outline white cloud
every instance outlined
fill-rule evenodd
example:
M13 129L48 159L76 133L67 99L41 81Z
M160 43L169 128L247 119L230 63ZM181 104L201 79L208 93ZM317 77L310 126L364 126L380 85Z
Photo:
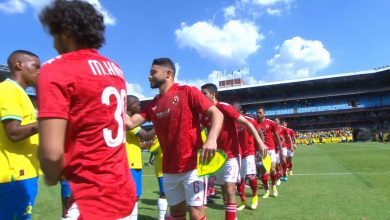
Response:
M11 14L24 13L26 9L26 4L19 0L9 0L9 1L1 3L0 4L0 12L7 13L7 14Z
M104 17L104 21L106 25L115 25L116 23L116 18L111 15L105 8L103 8L99 0L83 0L88 2L93 5Z
M141 99L141 98L145 98L147 96L143 95L143 89L141 85L136 83L132 83L126 82L127 92L128 95L132 95L136 96Z
M176 39L180 48L191 48L196 50L200 55L225 66L237 66L246 64L246 60L250 55L255 53L260 47L259 42L265 37L259 32L259 28L252 22L245 22L238 20L230 20L221 28L209 22L201 21L189 26L183 22L180 29L175 30Z
M272 58L267 61L268 68L266 80L282 80L296 78L300 78L314 76L318 70L324 69L330 65L331 61L331 56L328 50L324 46L321 41L315 40L306 40L298 36L295 37L286 41L279 47L274 48L280 51Z
M229 6L223 9L224 13L224 15L225 19L229 20L235 17L236 15L236 7L232 5Z
M291 0L252 0L252 3L256 5L266 6L270 6L280 3L289 4L293 1ZM246 0L245 2L247 2Z
M282 13L283 12L279 9L277 9L267 8L266 10L269 15L278 16L280 16Z
M26 10L27 6L29 6L33 7L36 11L40 11L43 7L51 3L54 0L9 0L3 3L0 3L0 12L9 13L9 14L24 13ZM88 2L91 4L104 16L104 20L105 24L109 25L113 25L116 23L116 19L104 8L102 6L99 0L83 0Z

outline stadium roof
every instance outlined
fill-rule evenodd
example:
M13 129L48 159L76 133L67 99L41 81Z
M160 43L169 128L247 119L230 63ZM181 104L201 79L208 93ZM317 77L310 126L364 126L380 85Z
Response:
M349 81L353 79L358 79L366 78L368 79L376 76L377 73L381 73L383 72L390 71L390 65L385 67L377 68L370 70L354 72L336 74L319 76L294 79L277 81L261 83L246 85L238 86L223 88L219 88L219 90L222 94L232 92L245 90L253 88L261 89L266 87L286 85L287 84L291 85L297 83L308 83L313 84L316 82L335 82L335 80ZM147 101L153 99L153 97L148 97L140 99L142 101Z
M241 89L257 87L268 86L274 85L287 84L299 82L314 81L326 79L331 79L345 77L358 76L369 75L388 70L390 70L389 66L383 68L370 70L355 72L337 74L318 76L314 77L310 77L295 79L287 80L277 81L247 85L238 86L225 88L220 88L219 91L225 91Z

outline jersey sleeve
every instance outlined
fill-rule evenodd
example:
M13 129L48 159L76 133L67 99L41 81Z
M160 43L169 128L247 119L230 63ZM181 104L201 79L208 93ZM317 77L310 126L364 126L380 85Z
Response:
M131 134L135 136L136 136L141 129L141 128L142 127L138 126L134 128L129 131L130 133Z
M219 109L225 113L227 113L223 115L227 115L235 120L237 120L241 115L232 105L225 103L220 103L221 109Z
M69 112L72 95L74 91L75 85L74 79L72 74L66 71L65 65L60 65L58 62L54 61L54 63L45 64L42 68L39 75L37 86L38 112L38 118L58 118L69 119Z
M205 113L212 105L213 107L213 103L209 100L195 87L190 87L189 85L188 94L188 100L190 107L194 110L199 113Z
M15 120L22 121L23 117L23 111L22 107L19 103L20 97L19 99L17 93L15 90L11 89L1 89L0 92L1 92L0 97L0 119L1 121L6 120Z
M145 105L146 106L142 108L139 114L148 121L151 121L151 118L149 112L153 109L151 109L154 102L154 100L153 100L149 102Z

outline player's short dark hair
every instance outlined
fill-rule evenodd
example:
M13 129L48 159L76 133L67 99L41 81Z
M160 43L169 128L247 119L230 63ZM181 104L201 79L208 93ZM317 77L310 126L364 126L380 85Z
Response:
M127 95L127 100L133 99L138 100L140 99L136 96L134 95Z
M40 22L49 29L50 35L67 33L74 37L77 44L91 48L99 49L104 44L105 40L104 34L105 28L103 15L99 12L90 4L88 2L76 0L55 0L52 4L44 8L39 16Z
M163 58L157 58L153 60L152 65L163 66L170 68L173 72L173 76L174 74L175 76L176 70L175 66L173 62L170 58L161 57Z
M217 98L218 94L218 89L216 85L212 83L209 83L205 84L201 86L201 90L206 89L211 93L214 94Z
M15 55L19 54L23 54L39 58L39 56L34 53L31 52L26 50L17 50L13 51L8 57L7 60L7 64L8 66L11 70L11 72L13 68L12 67L13 63L12 65L12 60Z

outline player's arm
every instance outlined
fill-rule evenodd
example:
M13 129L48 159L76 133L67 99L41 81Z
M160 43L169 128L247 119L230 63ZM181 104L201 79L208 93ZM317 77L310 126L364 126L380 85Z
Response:
M257 131L262 141L264 142L265 139L264 134L261 128L258 128Z
M64 119L54 118L44 118L39 120L39 124L38 129L40 134L39 137L40 141L38 151L38 156L42 170L45 175L45 181L49 186L56 185L60 179L63 168L64 152L65 141L66 131L68 121Z
M16 142L24 139L33 135L37 134L38 130L38 126L36 122L25 125L21 125L21 121L12 119L1 121L3 122L3 126L7 136L11 141Z
M146 122L146 119L139 114L135 114L130 117L126 117L126 123L125 121L127 129L130 130Z
M280 145L281 147L285 144L286 140L283 135L279 135L280 141Z
M141 128L140 129L137 133L136 135L139 137L144 139L147 140L153 139L153 138L155 135L155 130L153 127L152 129L147 131Z
M256 141L259 153L260 151L262 155L263 156L267 155L267 149L259 135L259 134L253 124L247 120L244 116L240 115L237 119L236 121L246 127L248 130L254 137Z
M293 146L293 141L290 135L288 134L287 133L287 138L290 144L290 146Z
M223 115L217 107L213 105L206 112L206 113L211 120L211 124L210 129L208 132L207 138L202 148L202 152L201 159L203 163L208 163L214 156L215 152L217 148L217 139L219 135L222 128L224 115L223 117Z
M281 145L282 147L281 142L281 141L279 136L276 131L276 128L273 132L273 135L276 140L277 144L276 148L277 147L280 151L281 149Z

